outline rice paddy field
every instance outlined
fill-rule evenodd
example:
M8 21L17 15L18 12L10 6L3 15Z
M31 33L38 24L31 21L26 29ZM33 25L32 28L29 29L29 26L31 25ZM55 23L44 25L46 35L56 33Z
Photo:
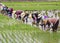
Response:
M60 43L60 31L58 32L54 32L50 33L49 31L44 32L37 27L32 26L27 24L22 23L20 20L16 20L8 17L9 16L5 16L1 14L0 15L0 43ZM18 9L23 10L51 10L52 8L52 10L56 9L60 10L60 2L2 2L9 7L13 7L15 11L16 10L20 10ZM59 13L59 15L60 15L60 14Z

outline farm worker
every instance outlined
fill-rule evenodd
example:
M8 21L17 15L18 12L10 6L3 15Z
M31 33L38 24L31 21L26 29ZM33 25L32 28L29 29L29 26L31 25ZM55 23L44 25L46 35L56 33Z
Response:
M30 13L26 12L23 18L23 22L27 23L28 21L29 14Z
M54 14L53 11L47 11L48 16L49 18L53 17Z
M47 11L42 10L40 14L45 14L46 15L45 11L46 12Z
M13 11L12 16L13 19L15 19L15 12L17 11Z
M24 10L21 14L21 18L22 20L25 15L25 13Z
M38 12L36 11L32 13L33 24L35 24L37 21L38 16Z
M56 10L55 12L55 16L58 20L59 19L58 12L58 10Z
M32 25L33 19L32 21L32 16L33 15L29 14L28 19L28 24Z
M45 12L47 11L42 10L40 14L41 14L43 20L44 19L47 17Z
M15 13L16 15L16 19L21 19L21 15L22 11L21 10L17 10Z
M8 7L7 6L3 6L3 10L6 11L7 11Z
M42 19L41 24L42 27L45 23L46 24L48 17L45 12L42 12L41 15Z
M9 8L8 11L8 16L11 17L12 17L13 9L14 8Z
M2 10L5 5L2 3L0 3L0 12Z
M6 6L4 6L2 10L3 11L7 12L6 13L7 16L8 11L8 7Z
M48 17L45 12L46 11L43 11L40 13L43 21L45 19L47 18L48 18Z

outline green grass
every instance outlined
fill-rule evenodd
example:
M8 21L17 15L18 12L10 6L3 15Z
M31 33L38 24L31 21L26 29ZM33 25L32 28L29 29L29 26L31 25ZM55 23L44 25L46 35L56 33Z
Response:
M0 15L0 31L5 30L3 31L7 30L11 30L14 31L15 30L24 31L28 30L26 31L34 31L32 30L36 31L39 31L39 29L33 26L31 26L27 24L25 24L20 21L15 20L3 15Z
M7 5L9 7L13 8L15 10L60 10L60 2L3 2L3 4ZM60 12L59 15L60 17Z
M11 7L15 9L16 10L49 10L60 9L60 2L2 2L9 7Z

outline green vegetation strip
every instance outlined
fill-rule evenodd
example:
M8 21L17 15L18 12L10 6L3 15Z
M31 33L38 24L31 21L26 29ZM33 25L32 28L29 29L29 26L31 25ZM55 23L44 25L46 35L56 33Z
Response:
M15 20L3 15L0 15L0 31L11 30L12 31L16 30L23 31L39 31L41 30L36 27L26 24L22 23L21 21Z
M60 2L2 2L9 7L11 7L15 9L16 10L49 10L60 9Z

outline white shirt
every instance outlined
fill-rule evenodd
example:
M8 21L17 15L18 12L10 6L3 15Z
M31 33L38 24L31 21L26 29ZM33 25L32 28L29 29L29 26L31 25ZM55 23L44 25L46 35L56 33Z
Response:
M48 10L47 14L48 12L48 17L52 17L54 15L53 12L49 12Z

